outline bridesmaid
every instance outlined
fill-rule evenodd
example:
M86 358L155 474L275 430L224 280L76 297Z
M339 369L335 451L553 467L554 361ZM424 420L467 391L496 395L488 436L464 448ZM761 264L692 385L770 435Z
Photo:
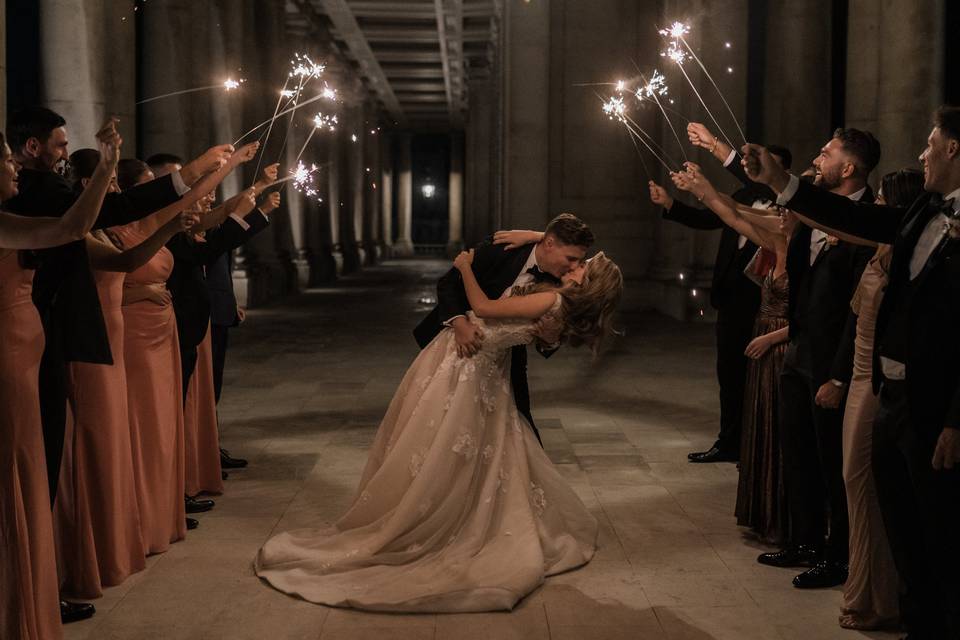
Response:
M750 527L762 541L772 544L780 544L790 537L778 433L778 383L788 340L788 297L789 285L786 270L786 258L790 229L782 225L778 217L770 215L755 215L748 209L739 206L729 197L718 193L695 165L689 163L688 171L671 175L673 180L679 188L693 193L729 226L762 248L753 264L759 266L759 275L763 276L761 306L755 324L755 337L744 352L750 359L744 402L744 415L741 439L740 473L735 513L739 525Z
M184 538L187 527L195 528L196 520L186 518L184 499L185 492L184 421L180 356L176 323L170 295L165 284L173 268L173 254L164 246L142 266L126 275L121 307L124 321L124 357L126 361L128 410L133 456L135 488L140 512L141 532L146 554L165 552L170 544ZM253 157L259 145L253 142L234 153L226 165L213 174L215 182L207 182L209 175L190 191L198 194L192 206L215 187L235 167ZM118 180L122 190L152 180L155 176L146 164L138 160L124 160L118 167ZM115 237L124 248L139 245L155 230L151 222L140 222L113 229Z
M848 629L869 630L896 627L899 617L899 583L877 499L872 467L872 427L879 404L872 385L874 335L876 320L887 282L892 254L890 245L881 245L865 269L851 305L851 322L855 323L853 372L846 402L843 426L843 470L850 522L850 546L849 575L844 587L844 600L839 619L840 626ZM904 169L883 176L876 203L907 208L922 194L923 176L918 170ZM843 238L863 244L863 239Z
M0 638L12 640L57 640L63 637L61 621L50 501L40 417L38 380L40 360L44 345L43 331L32 297L33 271L21 266L16 249L39 249L57 246L82 239L94 224L118 159L121 141L112 118L97 135L103 157L93 175L88 189L61 218L26 218L0 212L0 339L4 346L0 351L0 546L3 556L0 566ZM0 201L16 196L18 167L1 133Z
M188 457L186 464L186 495L195 496L200 493L220 495L223 491L223 482L220 459L218 421L214 396L212 358L209 325L207 333L197 349L197 359L196 368L189 382L185 403L185 430L188 439L186 446Z
M124 328L121 307L125 274L143 265L176 233L196 219L179 211L197 197L200 191L187 194L177 203L157 212L141 224L162 224L144 243L122 252L110 240L110 232L94 231L86 236L87 250L102 307L113 358L112 366L76 362L68 364L68 397L70 410L58 496L55 506L54 519L62 593L85 599L101 597L103 586L115 586L146 566L134 477L127 399L127 388L123 348ZM70 160L78 193L86 187L99 160L99 152L93 149L83 149L72 154ZM111 191L120 191L113 178Z

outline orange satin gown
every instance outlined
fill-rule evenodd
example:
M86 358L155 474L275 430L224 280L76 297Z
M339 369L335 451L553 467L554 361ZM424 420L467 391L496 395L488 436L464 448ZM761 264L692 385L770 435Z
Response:
M201 493L220 494L224 491L220 463L219 438L213 377L211 338L208 323L207 333L197 349L197 363L188 387L184 412L185 434L185 478L186 494L193 496Z

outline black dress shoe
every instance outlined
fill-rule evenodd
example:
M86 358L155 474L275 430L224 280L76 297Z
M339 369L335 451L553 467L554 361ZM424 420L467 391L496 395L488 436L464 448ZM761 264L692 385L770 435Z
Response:
M824 560L819 562L812 568L796 576L793 580L794 587L801 589L807 589L828 588L844 584L848 576L848 568L846 564Z
M787 547L780 551L760 554L757 559L758 563L770 566L779 567L813 567L817 562L818 553L813 549L805 545Z
M244 468L248 465L248 461L245 459L232 457L227 450L220 448L220 455L221 467L227 469L233 469Z
M187 530L193 530L197 529L199 525L199 521L193 518L186 518L186 526Z
M229 476L228 472L222 470L221 473L222 480L227 480Z
M77 603L60 600L59 604L62 624L67 624L88 619L94 615L96 610L93 604L85 603Z
M688 461L695 463L737 462L738 462L738 456L734 454L724 451L715 446L704 452L695 452L688 454Z
M215 502L213 500L205 499L197 499L189 496L185 496L185 510L188 514L208 512L215 506Z

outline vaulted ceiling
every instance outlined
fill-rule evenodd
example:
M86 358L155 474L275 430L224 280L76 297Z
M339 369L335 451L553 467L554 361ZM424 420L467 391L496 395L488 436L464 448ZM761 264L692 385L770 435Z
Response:
M503 0L287 0L287 26L290 33L314 36L321 32L362 77L367 90L377 99L385 113L401 126L460 128L469 99L468 78L489 73L497 51Z

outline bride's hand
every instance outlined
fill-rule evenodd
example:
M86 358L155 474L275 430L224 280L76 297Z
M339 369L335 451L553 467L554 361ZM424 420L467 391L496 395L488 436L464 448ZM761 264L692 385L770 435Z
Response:
M505 250L511 250L519 248L528 244L534 244L540 242L543 237L543 232L528 230L500 230L495 233L493 237L493 245L506 244Z
M474 250L472 249L468 251L463 251L454 259L454 267L461 271L469 269L472 264L474 256Z

